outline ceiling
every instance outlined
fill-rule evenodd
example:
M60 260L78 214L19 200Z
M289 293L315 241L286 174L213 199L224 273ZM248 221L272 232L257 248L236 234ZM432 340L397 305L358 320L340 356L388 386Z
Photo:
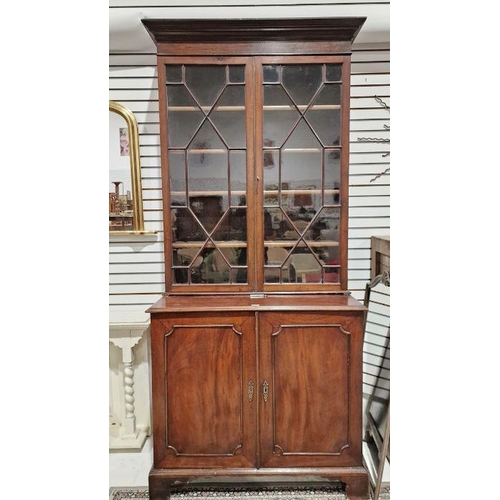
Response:
M160 0L142 0L147 6L140 7L140 0L110 0L109 19L109 53L155 53L156 49L155 45L142 24L141 19L157 19L243 18L345 17L368 17L355 42L355 47L367 44L388 44L390 40L390 26L389 3L371 3L371 0L357 0L357 3L345 2L339 4L318 0L306 0L299 3L290 1L282 0L279 6L268 0L254 0L251 4L244 1L239 2L228 0L219 1L187 0L180 2Z

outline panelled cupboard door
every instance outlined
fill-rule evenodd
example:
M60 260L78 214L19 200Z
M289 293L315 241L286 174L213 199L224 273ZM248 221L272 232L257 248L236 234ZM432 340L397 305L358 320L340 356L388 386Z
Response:
M363 321L361 316L325 313L261 313L259 323L260 359L259 363L260 399L260 467L333 466L352 466L361 464L361 377L361 349Z
M253 314L221 315L202 314L162 315L152 321L152 337L154 452L154 468L199 467L251 467L255 465L256 449L256 398L254 394L256 382L255 341L255 318Z

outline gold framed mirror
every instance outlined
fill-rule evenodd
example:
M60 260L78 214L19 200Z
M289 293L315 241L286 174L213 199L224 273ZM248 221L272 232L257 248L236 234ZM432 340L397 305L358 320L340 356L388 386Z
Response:
M110 143L109 150L109 235L139 234L153 234L157 231L145 231L144 222L140 162L138 125L134 114L125 106L117 102L109 100L109 107L110 114L109 121L109 139Z

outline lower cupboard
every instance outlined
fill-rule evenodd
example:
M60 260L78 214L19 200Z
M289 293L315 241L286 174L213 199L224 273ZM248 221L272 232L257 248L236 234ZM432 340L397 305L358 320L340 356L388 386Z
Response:
M154 463L149 476L150 499L157 500L168 496L172 488L211 484L319 484L342 481L349 499L366 499L368 490L368 475L362 464L362 355L365 307L346 293L332 294L208 296L165 296L147 311L151 314Z

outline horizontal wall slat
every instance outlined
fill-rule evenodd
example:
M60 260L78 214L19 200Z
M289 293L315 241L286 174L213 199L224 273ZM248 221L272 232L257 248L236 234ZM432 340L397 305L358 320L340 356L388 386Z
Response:
M150 283L145 281L144 283L122 284L111 284L110 282L109 288L110 294L122 294L126 293L131 294L138 294L146 292L152 294L161 294L165 292L165 288L163 283Z
M119 275L123 276L130 275L139 275L146 274L148 275L147 279L151 281L151 274L160 275L162 281L164 278L164 261L144 262L138 261L132 262L129 261L125 262L109 262L109 275ZM122 281L115 281L115 283L120 282L124 282ZM156 277L154 281L157 281Z
M158 285L164 287L164 273L159 271L154 273L128 274L119 274L109 273L109 283L110 287L131 286L139 285L140 286L152 286L156 291ZM139 265L134 266L138 267Z
M128 77L143 78L157 78L157 69L156 65L144 66L141 65L137 66L110 66L109 70L109 74L111 78L124 78Z
M137 310L136 305L141 305L144 307L144 311L162 297L163 293L153 292L154 293L137 294L139 293L131 294L113 294L109 296L110 312L119 309L121 312L123 309L130 310Z
M191 0L177 1L169 0L167 6L165 0L147 0L147 5L150 6L177 8L178 7L202 8L206 9L211 7L215 8L226 7L235 7L251 5L254 6L277 6L298 5L296 4L316 6L317 5L334 5L339 2L332 2L332 0L252 0L251 2L243 0L224 0L219 2L212 0ZM137 8L138 0L109 0L109 4L110 8L130 7ZM342 4L350 4L354 5L361 4L385 4L389 5L389 1L359 0L342 0Z
M123 270L128 271L135 270L138 264L148 263L163 264L163 251L161 252L121 252L114 252L109 254L109 258L110 272L113 272L114 267L111 267L118 264L126 265Z

